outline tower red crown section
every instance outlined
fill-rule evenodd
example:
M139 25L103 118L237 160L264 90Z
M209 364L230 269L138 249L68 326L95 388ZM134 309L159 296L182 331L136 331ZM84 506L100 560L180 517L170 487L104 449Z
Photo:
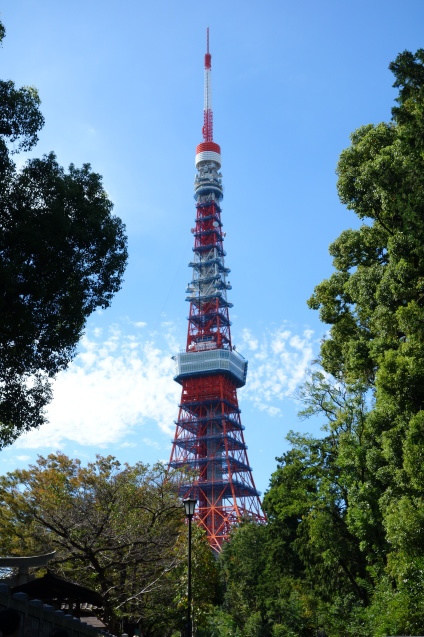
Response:
M171 467L185 469L189 477L180 484L181 497L195 497L198 502L196 520L206 531L211 547L218 552L227 538L232 526L246 516L260 522L265 520L248 461L236 391L246 383L247 361L232 347L227 291L232 288L227 278L230 271L225 265L224 236L221 218L222 185L220 146L213 141L213 116L211 94L211 60L208 29L205 66L203 140L196 148L196 175L195 180L196 220L194 234L193 260L188 264L192 269L192 279L187 288L187 300L190 304L186 350L175 355L176 369L175 380L183 386L170 463Z

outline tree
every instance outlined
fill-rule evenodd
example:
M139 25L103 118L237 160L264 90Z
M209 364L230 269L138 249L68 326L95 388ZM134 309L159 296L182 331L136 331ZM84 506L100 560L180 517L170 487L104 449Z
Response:
M290 449L280 457L263 502L268 521L266 526L245 524L235 529L223 551L221 561L226 584L225 609L243 635L312 637L322 628L328 637L342 635L356 637L374 634L368 624L367 612L372 591L385 573L385 553L387 549L379 504L380 486L365 463L366 451L372 446L365 425L369 407L365 388L359 385L346 386L320 371L314 371L299 396L305 404L302 417L319 414L324 417L324 436L319 438L289 433Z
M160 463L151 468L141 463L132 466L120 464L115 458L99 456L85 467L79 462L60 453L38 458L37 464L25 470L17 470L0 478L0 550L2 554L28 555L40 552L57 551L49 567L56 573L99 592L104 600L105 618L110 630L119 630L121 621L143 626L143 634L166 636L173 625L178 625L182 611L176 611L175 605L181 573L181 565L186 563L186 545L183 507L176 493L175 482Z
M210 633L214 635L242 635L248 637L312 637L315 633L314 615L311 611L310 589L307 582L302 582L304 569L295 548L296 532L294 528L276 516L269 519L267 525L246 521L232 531L229 541L224 545L219 561L225 589L223 606L216 619L220 621L221 631Z
M366 387L373 400L372 408L364 421L364 434L368 442L361 451L363 465L373 478L370 486L376 489L374 498L381 520L385 568L374 588L370 606L371 632L376 635L398 632L420 633L424 628L424 609L421 601L424 589L422 540L421 535L424 516L424 500L422 491L424 427L424 76L424 49L415 54L405 51L390 65L399 93L391 122L364 126L353 133L351 146L342 153L338 166L338 188L341 201L354 211L364 223L358 230L345 230L330 247L335 270L329 279L319 284L309 302L311 307L320 310L321 319L331 326L330 334L321 347L322 368L339 382ZM361 537L369 523L371 511L364 510L354 518L355 533ZM371 559L370 545L361 545L367 559Z
M120 289L127 258L127 244L124 227L120 219L112 214L113 206L103 189L101 177L91 171L89 163L78 169L71 164L67 173L58 163L53 152L40 159L30 159L19 171L12 160L14 153L31 150L37 141L37 134L45 122L39 109L40 101L36 89L29 87L16 89L12 81L0 81L0 382L0 448L11 443L23 432L45 422L44 408L51 398L51 379L61 370L65 369L74 356L88 316L98 307L108 308L115 293ZM5 32L0 28L0 38Z
M216 558L210 546L204 529L193 523L192 528L192 619L196 635L209 635L208 631L203 633L204 628L209 626L210 620L214 613L215 607L221 603L221 595L218 566ZM185 528L179 539L179 553L182 558L180 564L170 575L174 583L173 611L173 624L179 627L183 633L186 628L187 617L188 567L187 555L188 547L188 522L185 518ZM168 627L172 622L169 613L170 609L162 608L160 614Z
M321 627L328 637L424 633L424 492L424 168L424 49L414 54L405 51L390 65L399 93L391 122L364 126L352 134L352 145L342 152L338 165L338 190L341 201L356 213L363 225L343 232L330 247L335 272L316 287L308 305L320 311L320 319L331 327L328 335L322 342L318 364L298 396L305 405L300 417L321 416L324 433L320 438L290 433L290 449L280 457L263 502L269 523L262 529L237 529L223 552L227 610L242 634L314 636ZM258 565L262 575L251 577Z
M259 592L260 583L264 575L266 559L264 551L266 539L264 531L265 527L246 521L232 531L229 542L224 544L220 562L221 568L225 583L225 595L224 606L230 613L235 623L241 631L245 630L246 625L252 615L261 619L260 623L265 624L263 613L263 600Z

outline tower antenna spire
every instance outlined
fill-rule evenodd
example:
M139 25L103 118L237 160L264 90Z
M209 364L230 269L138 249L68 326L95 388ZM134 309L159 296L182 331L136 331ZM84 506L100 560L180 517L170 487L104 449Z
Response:
M207 29L207 44L204 67L205 67L204 84L204 120L202 133L204 142L209 142L213 141L213 122L212 99L211 70L211 55L209 51L209 26Z

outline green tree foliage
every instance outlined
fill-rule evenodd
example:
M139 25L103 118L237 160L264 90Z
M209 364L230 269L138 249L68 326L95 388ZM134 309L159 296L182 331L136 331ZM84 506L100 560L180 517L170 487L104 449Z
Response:
M236 623L241 635L314 635L363 637L402 634L424 634L424 275L424 50L403 53L390 65L399 93L391 122L364 126L353 133L351 146L342 152L338 165L338 190L341 201L363 222L357 229L344 230L330 247L335 272L316 287L309 304L331 328L320 349L319 365L301 391L302 417L321 416L325 435L321 438L289 434L290 449L280 458L263 503L268 516L268 526L248 532L259 536L264 549L254 550L244 528L237 529L223 555L227 586L227 611ZM254 583L250 577L251 550L264 572Z
M310 301L311 307L319 309L323 320L331 325L330 336L321 349L323 368L337 378L366 384L375 399L365 423L366 434L371 443L360 450L374 477L373 485L378 495L377 503L382 519L381 533L387 542L386 567L388 588L386 600L402 595L404 612L400 624L390 629L419 632L424 629L422 606L423 575L422 528L424 509L422 481L424 432L424 193L424 49L414 55L405 51L390 65L399 93L391 124L367 125L352 134L352 145L342 153L338 166L340 199L365 222L359 229L344 231L330 248L336 271L330 278L318 285ZM356 515L356 532L360 537L370 517ZM386 604L386 612L390 614L390 604Z
M320 414L324 417L325 436L321 438L289 433L290 448L278 461L277 469L273 474L263 504L269 520L265 526L246 524L235 530L222 555L222 568L226 585L225 608L243 636L250 634L253 625L261 636L312 637L325 630L327 636L365 637L370 634L366 612L369 606L371 592L384 571L387 544L382 529L382 518L378 503L381 493L365 460L365 450L372 445L365 427L369 407L366 387L359 385L353 387L333 382L324 372L316 371L304 387L299 397L305 402L302 417Z
M207 628L210 623L211 618L215 613L215 608L221 603L221 589L216 559L207 539L205 532L193 522L192 527L192 620L196 630L196 634L203 635L203 631ZM184 533L180 535L179 548L181 559L179 567L171 575L175 583L174 606L172 610L175 625L175 617L178 617L178 626L185 631L187 614L188 571L187 564L188 536L188 524L186 524ZM160 613L164 614L164 609L160 609Z
M233 530L229 542L224 546L220 559L221 574L225 585L224 602L214 630L210 632L210 636L265 637L301 637L313 634L313 615L307 594L307 587L304 587L300 578L302 571L301 565L292 544L295 536L293 530L276 520L272 523L270 519L267 525L260 525L246 521Z
M111 630L119 630L121 620L140 627L145 635L165 637L184 625L186 615L187 583L187 534L183 508L176 494L176 483L160 463L151 468L139 462L135 466L121 465L114 457L100 457L86 466L60 453L39 458L36 465L24 470L17 470L0 478L0 554L25 555L57 551L49 568L60 575L99 592L104 600L105 618ZM194 613L197 623L203 624L210 605L214 600L217 574L213 556L203 534L196 530L193 539L193 573Z
M121 284L127 258L126 235L121 220L112 214L113 206L103 188L101 177L86 164L81 168L70 165L68 173L59 165L53 152L40 159L31 159L19 170L12 159L14 153L31 150L37 141L37 135L44 123L37 91L31 87L16 88L12 81L0 81L0 402L0 448L14 441L23 432L44 423L43 409L51 398L50 379L66 367L74 355L88 316L98 307L107 308ZM0 39L5 32L0 28Z

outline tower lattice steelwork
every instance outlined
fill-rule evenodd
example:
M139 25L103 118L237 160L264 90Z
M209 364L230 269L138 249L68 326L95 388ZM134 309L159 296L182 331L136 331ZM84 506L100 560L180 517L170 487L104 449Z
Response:
M197 146L195 160L197 172L195 180L196 219L194 233L193 261L188 265L192 268L192 280L188 286L186 300L190 302L186 351L175 355L176 371L175 380L183 386L170 463L170 467L187 467L194 477L181 486L181 496L195 497L198 502L196 517L198 524L205 528L213 551L220 551L223 541L227 538L232 525L247 516L258 521L265 520L249 464L237 396L237 389L246 384L247 362L232 346L230 329L229 308L233 305L227 301L227 290L232 289L226 277L230 271L224 264L225 252L223 246L224 236L221 218L221 202L223 198L220 146L213 141L213 118L211 94L211 60L208 31L205 62L203 142Z

